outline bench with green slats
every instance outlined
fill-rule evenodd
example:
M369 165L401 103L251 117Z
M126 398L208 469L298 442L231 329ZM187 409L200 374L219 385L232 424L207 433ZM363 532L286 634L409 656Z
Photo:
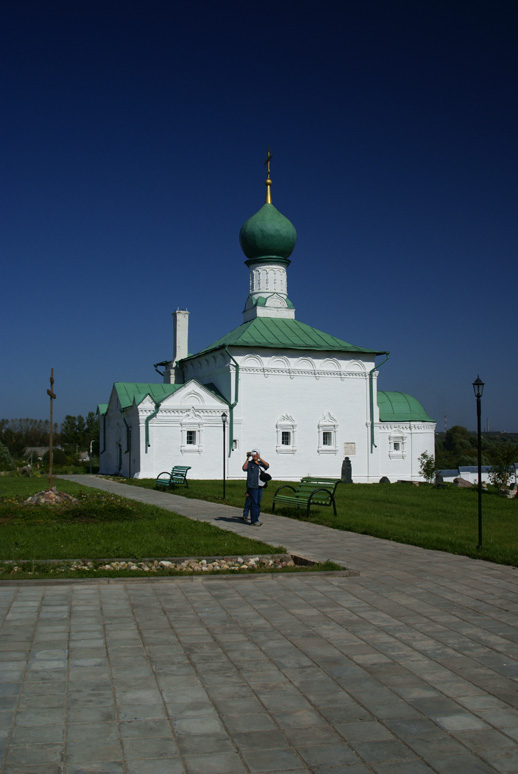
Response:
M277 489L274 495L272 507L274 513L276 504L298 507L306 507L306 516L308 516L312 505L324 506L328 507L332 505L336 517L336 509L335 494L337 486L341 483L341 479L336 479L317 477L305 477L294 487L290 485L284 485Z
M170 486L181 485L185 485L188 489L187 473L191 468L191 466L174 466L170 472L164 472L160 473L155 482L155 487L160 487L169 488Z

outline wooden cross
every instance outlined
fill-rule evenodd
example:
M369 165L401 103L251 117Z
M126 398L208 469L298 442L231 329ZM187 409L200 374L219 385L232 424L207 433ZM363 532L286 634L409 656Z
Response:
M268 148L267 153L267 157L264 163L267 167L267 175L269 179L270 177L270 162L273 157L273 156L270 151L270 148Z
M50 389L47 389L47 393L50 397L51 401L51 412L52 410L52 400L56 399L56 395L53 391L54 380L53 375L53 369L51 369L50 383L51 387Z
M52 488L52 477L53 455L53 400L57 399L53 390L54 380L53 373L53 369L51 369L50 384L50 389L47 389L47 393L50 397L50 422L49 445L49 488Z

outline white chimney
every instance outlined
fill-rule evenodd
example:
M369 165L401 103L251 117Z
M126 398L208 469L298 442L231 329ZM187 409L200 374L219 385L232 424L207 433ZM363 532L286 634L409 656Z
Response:
M173 365L188 355L188 323L189 311L185 310L177 310L172 314L173 318L173 334L174 338Z
M174 339L173 346L173 358L164 372L164 382L173 384L176 383L182 383L181 369L177 368L177 363L188 355L188 323L189 311L178 309L172 313L173 319L173 335Z

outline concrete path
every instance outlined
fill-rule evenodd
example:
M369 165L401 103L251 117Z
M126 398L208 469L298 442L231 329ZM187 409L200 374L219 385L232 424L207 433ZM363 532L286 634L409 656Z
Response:
M6 774L164 774L305 773L390 774L518 772L518 570L339 531L264 514L264 527L256 530L237 521L240 510L86 477L69 477L144 502L170 503L171 510L270 542L315 559L332 559L361 572L358 577L297 575L72 583L33 585L21 582L0 587L0 770Z

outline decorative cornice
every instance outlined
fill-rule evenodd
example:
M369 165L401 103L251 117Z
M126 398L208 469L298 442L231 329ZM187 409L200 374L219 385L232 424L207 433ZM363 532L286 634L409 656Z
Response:
M414 431L429 431L435 429L436 423L432 422L423 423L423 422L409 422L394 422L390 423L384 422L375 423L374 426L382 432L390 432L394 430L405 430L410 432Z
M175 416L181 419L189 416L191 407L187 406L183 408L175 407L177 408L164 408L160 407L159 412L156 416L157 419L163 416ZM222 408L206 407L201 405L196 407L195 412L200 415L217 417L221 422L221 416ZM144 418L155 412L148 409L139 412L139 417Z
M346 371L329 371L317 369L307 369L305 370L293 368L282 369L282 368L257 367L249 366L240 366L240 373L261 374L266 378L270 376L283 375L292 378L299 376L312 377L316 379L325 378L337 378L342 380L347 379L356 379L360 378L364 380L368 378L368 372Z

